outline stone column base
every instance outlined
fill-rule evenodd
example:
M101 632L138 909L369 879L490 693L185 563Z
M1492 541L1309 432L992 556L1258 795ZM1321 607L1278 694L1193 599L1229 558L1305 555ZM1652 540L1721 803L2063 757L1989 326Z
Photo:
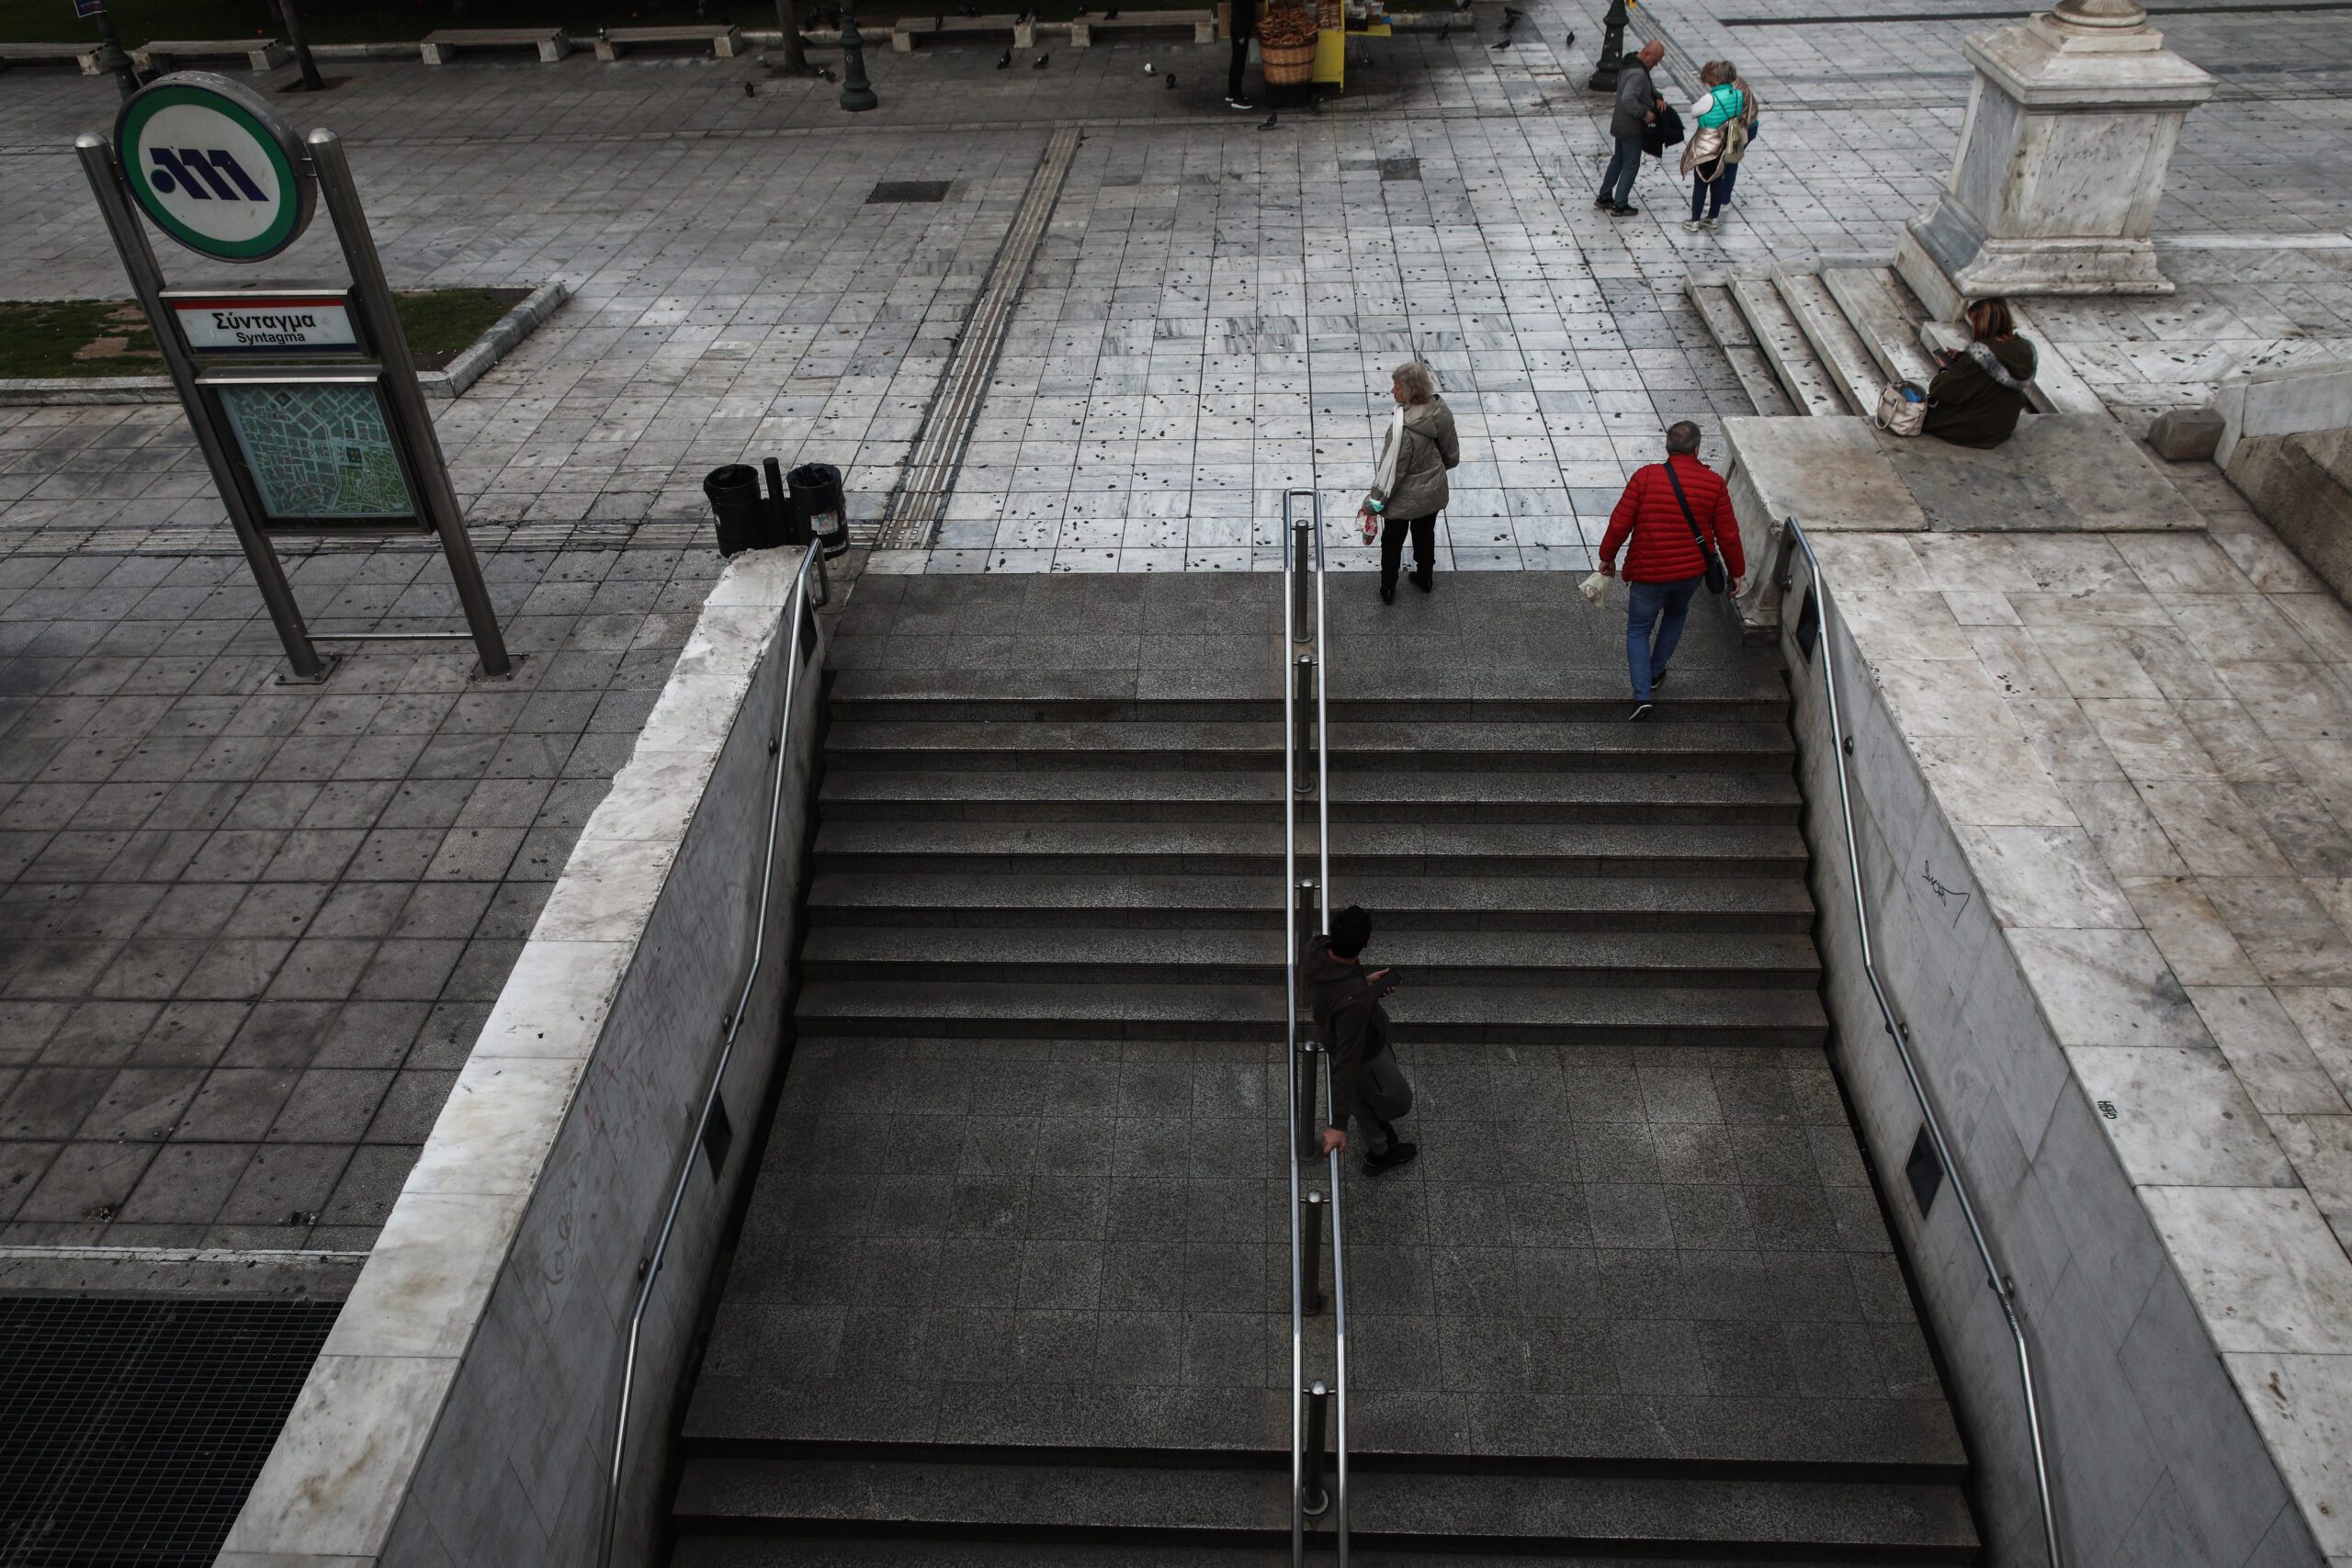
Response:
M2033 296L2170 295L2177 287L2161 273L2154 243L2145 238L2119 236L2059 236L2002 238L1986 235L1972 217L1946 192L1926 216L1910 220L1899 244L1930 264L1959 300L1992 296ZM1938 302L1922 291L1922 301L1934 307ZM1938 310L1939 316L1957 315L1957 301L1951 311Z

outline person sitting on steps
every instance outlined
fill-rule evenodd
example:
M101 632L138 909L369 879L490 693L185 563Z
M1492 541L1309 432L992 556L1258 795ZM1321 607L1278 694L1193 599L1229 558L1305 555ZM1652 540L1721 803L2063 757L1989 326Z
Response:
M1961 354L1942 356L1943 366L1927 388L1928 406L1921 433L1970 447L1993 448L2008 439L2029 405L2027 390L2038 367L2035 346L2017 332L2009 308L2002 298L1986 298L1968 306L1964 315L1973 340Z

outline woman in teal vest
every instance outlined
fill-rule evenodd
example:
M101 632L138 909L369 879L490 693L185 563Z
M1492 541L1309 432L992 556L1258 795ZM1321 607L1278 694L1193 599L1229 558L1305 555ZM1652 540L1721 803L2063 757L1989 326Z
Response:
M1702 83L1709 90L1691 105L1689 120L1693 130L1681 155L1681 171L1693 178L1690 219L1684 223L1685 231L1694 232L1713 229L1728 197L1756 118L1755 96L1739 82L1736 67L1729 61L1713 61L1702 67Z

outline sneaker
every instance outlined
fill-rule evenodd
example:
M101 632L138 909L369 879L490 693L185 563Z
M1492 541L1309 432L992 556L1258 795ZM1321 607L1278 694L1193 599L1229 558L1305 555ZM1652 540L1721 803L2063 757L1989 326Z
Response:
M1609 209L1610 215L1613 217L1626 217L1637 215L1640 209L1629 205L1615 205Z
M1694 219L1684 221L1681 226L1686 232L1702 232L1711 226L1702 220Z
M1639 702L1634 708L1628 716L1630 721L1638 721L1645 719L1652 710L1653 705L1648 702Z
M1375 1176L1408 1163L1418 1156L1418 1145L1410 1142L1397 1141L1383 1153L1367 1156L1363 1163L1364 1173L1368 1176Z
M1711 231L1718 228L1719 219L1719 214L1711 214L1701 221L1704 229Z
M1668 671L1660 671L1653 676L1652 683L1654 693L1667 682Z
M1597 197L1594 205L1597 209L1605 210L1610 209L1613 206L1612 198L1604 193Z
M1254 109L1254 104L1245 99L1235 97L1228 97L1224 101L1228 108L1238 111L1249 111Z

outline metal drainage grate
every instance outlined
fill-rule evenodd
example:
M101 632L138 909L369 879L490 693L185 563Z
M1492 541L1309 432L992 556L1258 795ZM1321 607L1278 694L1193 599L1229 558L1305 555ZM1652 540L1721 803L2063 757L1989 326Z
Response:
M910 203L933 203L944 201L952 184L949 180L931 181L883 181L875 186L866 199L866 204Z
M1416 157L1381 159L1379 165L1381 178L1385 181L1419 181L1421 177L1419 160Z
M334 1302L0 1296L0 1562L15 1568L210 1564L249 1491L340 1308Z

